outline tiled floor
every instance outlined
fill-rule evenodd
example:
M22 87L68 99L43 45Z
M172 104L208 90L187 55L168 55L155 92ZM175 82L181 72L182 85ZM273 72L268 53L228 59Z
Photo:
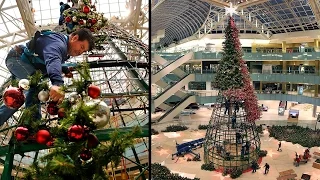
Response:
M161 133L158 135L152 137L152 162L158 162L168 167L173 172L180 173L180 175L192 178L197 177L203 180L223 180L232 179L229 177L223 177L221 173L205 171L201 170L202 161L198 162L191 161L187 163L186 159L193 156L189 155L171 160L171 154L176 152L175 141L180 143L204 137L206 132L203 130L195 130L199 124L208 124L211 114L211 110L204 108L200 108L195 114L175 122L173 123L183 123L190 127L190 129L186 131L175 133ZM297 175L297 179L300 179L301 175L304 173L311 175L311 180L320 180L320 170L313 168L312 164L316 159L312 153L316 151L320 152L320 147L315 147L311 148L311 154L312 156L308 163L302 164L298 167L294 167L293 160L295 153L302 154L306 148L299 145L286 142L282 142L282 152L277 152L278 141L273 138L270 138L266 129L261 137L261 149L268 151L268 155L262 159L260 166L264 166L265 163L269 163L271 168L269 173L266 175L263 174L264 169L262 168L255 173L248 172L241 175L238 179L243 180L274 180L279 176L279 172L291 169L293 169ZM264 112L261 119L257 124L261 123L272 124L286 124L287 110L285 116L277 116L277 109L270 108L268 112ZM312 108L306 108L307 105L299 105L294 107L296 109L300 109L300 114L299 123L302 125L307 125L314 128L315 122L315 118L311 117L312 112ZM159 131L160 131L166 127L169 123L153 125L151 127ZM196 153L200 153L203 158L203 147L195 151ZM267 101L262 103L268 105ZM270 104L271 108L274 104Z

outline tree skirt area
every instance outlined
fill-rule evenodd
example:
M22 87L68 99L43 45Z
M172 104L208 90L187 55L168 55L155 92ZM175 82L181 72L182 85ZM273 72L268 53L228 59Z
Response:
M173 161L171 154L176 153L176 141L178 144L206 137L205 136L206 130L189 130L177 132L168 132L164 133L162 132L157 135L152 135L151 159L152 163L158 163L169 168L171 172L176 173L183 177L194 178L199 178L202 180L227 180L231 179L230 176L222 176L221 170L209 171L201 170L201 165L204 164L203 159L203 147L194 150L195 154L200 153L201 161L187 161L188 158L193 158L193 154L188 154L183 157L176 158L175 156ZM238 179L243 180L266 180L277 179L279 176L279 172L293 169L299 179L304 173L311 175L311 180L317 180L320 176L320 170L313 168L311 164L317 159L313 154L314 151L320 152L320 148L316 147L310 148L310 153L312 156L308 163L302 164L298 167L294 167L293 160L295 153L302 154L306 148L298 144L293 144L290 142L286 142L282 141L282 152L277 151L279 141L269 136L269 132L265 129L260 137L261 141L261 149L269 151L268 152L267 156L259 159L260 169L258 169L256 173L251 173L251 169L246 170ZM266 162L270 165L270 170L268 174L264 176L264 169L263 167Z

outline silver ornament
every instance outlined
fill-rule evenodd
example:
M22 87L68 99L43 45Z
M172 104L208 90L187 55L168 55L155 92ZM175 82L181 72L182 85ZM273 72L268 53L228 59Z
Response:
M45 102L48 101L49 97L49 92L44 90L40 91L38 94L38 98L41 102Z
M25 90L29 90L30 86L30 84L29 80L25 79L21 79L18 84L19 87Z
M70 103L74 104L75 103L79 100L80 96L77 94L79 93L73 92L71 94L70 92L68 99L70 102Z
M92 116L93 121L97 127L97 129L100 129L104 127L109 123L110 119L110 109L108 105L104 102L100 100L92 100L86 103L87 106L96 106L96 110L94 114Z

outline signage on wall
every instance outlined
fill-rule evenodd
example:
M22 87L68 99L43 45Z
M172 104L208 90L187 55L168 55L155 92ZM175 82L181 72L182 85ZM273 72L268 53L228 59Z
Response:
M298 95L303 95L303 86L297 86Z

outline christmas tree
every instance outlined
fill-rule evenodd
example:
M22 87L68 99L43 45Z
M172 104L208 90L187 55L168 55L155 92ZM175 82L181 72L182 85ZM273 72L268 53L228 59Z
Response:
M259 159L260 142L257 129L255 123L260 117L260 112L258 105L257 98L254 91L246 64L242 57L241 45L239 40L238 33L234 20L230 15L225 32L225 41L223 44L223 56L219 63L218 71L215 79L215 83L219 90L219 94L217 98L217 102L218 106L212 111L212 115L206 133L204 147L204 158L205 164L212 164L216 170L227 174L231 174L231 177L239 177L243 171L251 167L251 163L254 162L258 163Z
M228 23L228 25L225 30L225 40L223 46L222 58L219 63L218 73L216 74L215 83L221 93L228 99L234 99L238 101L244 101L244 104L248 118L247 120L252 122L259 119L261 114L259 109L256 95L253 87L251 81L246 62L242 59L242 51L237 28L233 18L230 16Z
M96 6L97 2L92 3L92 1L90 0L80 0L76 2L73 2L73 7L68 9L63 12L64 17L64 21L66 25L67 31L67 33L71 33L75 31L80 28L86 28L93 32L98 32L101 28L106 26L108 22L106 18L104 18L103 13L96 12Z

